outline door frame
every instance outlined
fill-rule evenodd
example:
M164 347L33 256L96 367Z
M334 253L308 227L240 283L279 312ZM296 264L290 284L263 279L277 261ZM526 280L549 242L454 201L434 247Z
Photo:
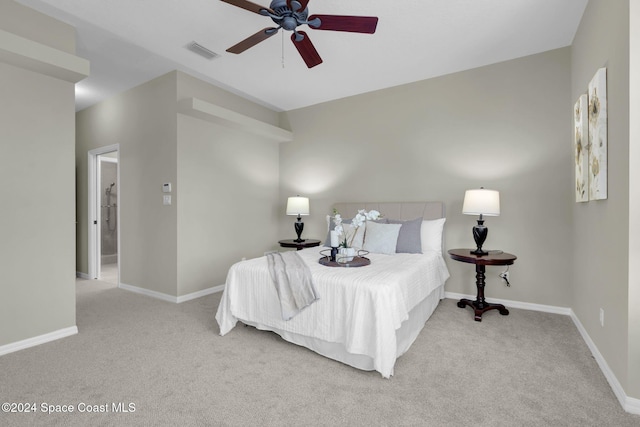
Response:
M101 192L100 181L100 174L101 170L99 156L105 154L115 152L118 164L116 181L118 190L116 194L116 216L117 250L118 282L120 277L120 210L120 153L119 144L116 144L94 149L88 151L88 213L87 217L88 235L88 273L91 279L99 279L101 266L101 250L100 246L101 240L101 233L99 225L101 220L100 198Z

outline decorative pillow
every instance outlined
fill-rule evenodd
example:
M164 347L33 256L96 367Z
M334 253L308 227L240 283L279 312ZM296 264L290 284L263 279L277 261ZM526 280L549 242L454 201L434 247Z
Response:
M388 224L401 224L401 225L396 248L396 253L422 253L421 231L423 220L421 217L413 220L405 221L389 219Z
M434 220L425 220L422 222L421 235L422 252L431 251L436 251L441 254L442 253L443 239L443 229L446 219L446 217Z
M390 254L395 254L400 230L402 226L401 224L388 224L369 221L367 223L367 231L363 249L373 253Z
M363 225L358 228L354 237L352 241L351 246L357 249L362 249L364 244L364 239L366 227L368 220ZM331 247L331 235L330 231L335 228L335 223L332 217L327 216L329 228L327 234L324 245L326 247ZM353 235L352 234L352 230L350 226L352 219L343 219L342 223L344 228L348 231L349 236Z

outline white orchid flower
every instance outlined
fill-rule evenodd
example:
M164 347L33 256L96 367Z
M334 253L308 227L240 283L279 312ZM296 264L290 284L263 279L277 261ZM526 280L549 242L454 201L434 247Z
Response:
M357 227L355 228L362 226L365 220L366 220L366 216L363 215L359 213L353 218L352 222L352 226Z
M370 220L377 220L380 216L380 212L379 212L376 210L370 210L366 215L367 219Z
M333 221L335 225L334 229L338 234L341 241L341 246L346 247L351 247L357 231L360 226L364 225L367 220L375 220L381 217L381 213L376 210L367 211L363 209L357 211L358 212L348 225L349 227L345 229L341 215L334 209L334 214Z

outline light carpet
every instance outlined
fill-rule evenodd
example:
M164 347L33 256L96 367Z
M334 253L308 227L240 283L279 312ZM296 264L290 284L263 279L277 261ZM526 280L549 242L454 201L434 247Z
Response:
M98 281L77 280L77 335L0 357L0 401L35 404L37 413L0 413L0 425L14 426L209 425L267 426L330 425L501 426L640 426L640 416L625 414L569 316L513 309L508 317L493 311L484 314L482 322L474 322L471 310L458 308L454 300L443 300L409 351L396 362L395 375L388 381L375 372L362 372L282 340L278 335L239 325L225 337L220 337L214 317L221 293L180 304L173 304L122 290ZM52 405L72 405L75 412L46 414L41 411ZM103 413L88 413L87 409L109 409Z

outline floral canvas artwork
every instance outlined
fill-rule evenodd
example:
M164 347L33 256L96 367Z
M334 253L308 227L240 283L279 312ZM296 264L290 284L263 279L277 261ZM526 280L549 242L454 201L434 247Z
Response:
M588 167L588 162L589 158L588 149L588 120L587 116L588 112L588 99L586 94L582 94L574 106L574 148L575 170L575 188L576 202L587 202L589 199L588 186L589 188Z
M588 154L589 200L598 200L607 199L607 93L606 68L601 68L597 72L589 84L588 89Z

